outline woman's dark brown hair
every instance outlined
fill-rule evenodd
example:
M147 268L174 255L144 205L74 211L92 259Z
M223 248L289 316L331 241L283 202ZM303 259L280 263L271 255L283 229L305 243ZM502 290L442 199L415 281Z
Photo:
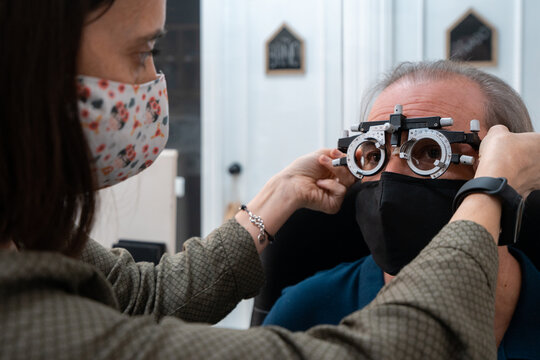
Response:
M0 107L1 111L0 130L0 243L6 243L11 240L22 250L58 251L71 256L80 253L93 222L95 206L94 179L90 165L90 155L78 116L76 88L76 66L82 31L90 12L103 8L105 12L114 0L5 0L0 2Z

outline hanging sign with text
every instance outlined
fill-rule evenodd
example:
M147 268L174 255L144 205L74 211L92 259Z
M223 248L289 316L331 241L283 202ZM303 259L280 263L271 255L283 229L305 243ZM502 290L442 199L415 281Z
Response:
M474 10L470 9L457 21L447 30L447 58L449 59L470 62L477 65L494 66L497 62L497 33L495 28L479 15Z
M269 39L266 43L266 74L284 74L305 73L305 61L304 56L305 52L304 45L304 41L291 29L284 23Z

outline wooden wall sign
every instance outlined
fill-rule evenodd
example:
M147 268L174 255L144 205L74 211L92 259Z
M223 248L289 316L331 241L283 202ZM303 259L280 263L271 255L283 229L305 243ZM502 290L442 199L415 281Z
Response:
M470 62L476 65L485 66L492 66L497 64L497 33L495 28L472 9L470 9L447 30L447 59Z
M301 37L296 34L292 29L285 24L284 24L266 41L266 74L286 74L305 73L305 53L304 42Z

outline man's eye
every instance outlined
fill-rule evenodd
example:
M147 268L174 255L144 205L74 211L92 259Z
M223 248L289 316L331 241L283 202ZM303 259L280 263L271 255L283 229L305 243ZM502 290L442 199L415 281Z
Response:
M418 160L419 161L424 161L428 160L428 161L440 159L441 155L441 149L437 146L425 146L423 147L417 147L413 150L412 157Z
M371 170L375 168L379 163L381 159L381 152L377 146L376 141L369 140L360 144L355 153L355 160L357 164L361 169L366 170Z
M411 150L410 155L412 161L415 166L422 170L427 170L432 169L436 162L441 160L442 151L438 144L431 139L425 138L417 141L413 146Z
M439 147L432 147L427 149L426 150L426 154L429 158L434 159L440 159L441 155L441 151Z
M367 154L367 158L369 163L377 163L380 161L381 157L381 155L379 151L374 151Z
M367 153L363 154L359 154L361 155L357 158L357 164L361 169L366 170L370 170L376 167L380 161L381 160L381 156L380 151L376 150L377 151L371 151Z
M431 168L436 160L440 160L441 156L441 150L437 147L423 147L418 149L411 154L412 159L417 167L424 168Z

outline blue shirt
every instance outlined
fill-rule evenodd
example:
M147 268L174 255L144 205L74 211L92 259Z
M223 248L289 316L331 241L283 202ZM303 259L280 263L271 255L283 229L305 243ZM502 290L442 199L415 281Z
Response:
M279 325L294 331L302 331L319 324L338 324L341 319L358 309L362 308L372 301L384 284L383 272L376 264L370 255L351 263L343 263L329 270L319 272L295 285L285 288L280 297L264 320L263 325Z
M374 262L372 256L367 256L355 262L341 264L332 269L319 272L313 276L295 285L284 289L282 295L277 301L265 319L263 325L278 325L294 331L302 331L319 324L338 324L342 318L357 310L362 308L372 301L384 284L383 272ZM520 265L522 273L522 282L520 296L511 322L498 349L498 360L523 359L540 359L540 273L528 258L520 250L509 248L511 254L516 258Z

